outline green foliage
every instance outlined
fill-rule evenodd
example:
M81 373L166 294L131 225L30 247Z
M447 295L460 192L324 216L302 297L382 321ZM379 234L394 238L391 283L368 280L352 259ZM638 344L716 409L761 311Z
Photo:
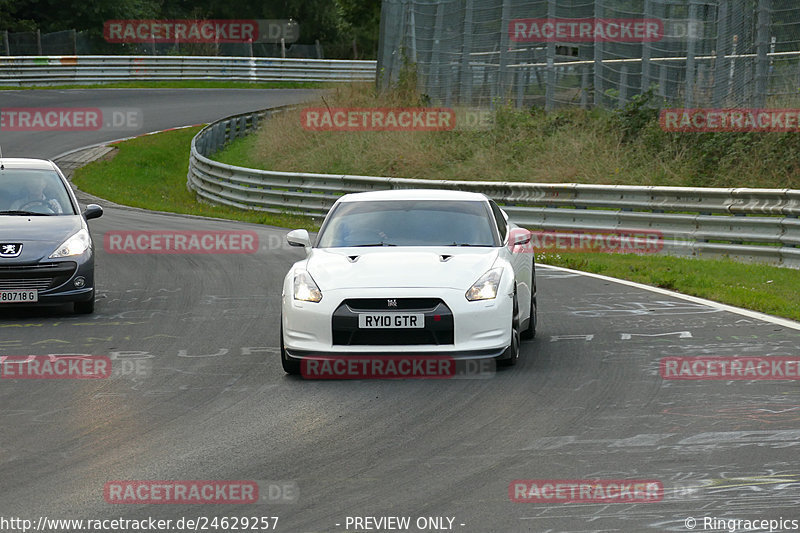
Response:
M615 116L617 124L622 134L623 141L626 142L637 136L648 124L652 124L658 118L659 110L658 99L655 92L657 86L653 85L648 90L641 94L635 96L621 109L617 110Z

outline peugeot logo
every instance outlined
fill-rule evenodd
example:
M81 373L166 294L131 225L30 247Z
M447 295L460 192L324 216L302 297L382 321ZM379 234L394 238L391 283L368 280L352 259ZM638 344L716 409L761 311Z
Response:
M23 246L22 243L0 243L0 257L5 258L12 258L17 257L20 255Z
M395 299L388 299L387 302L387 307L397 307L397 300Z

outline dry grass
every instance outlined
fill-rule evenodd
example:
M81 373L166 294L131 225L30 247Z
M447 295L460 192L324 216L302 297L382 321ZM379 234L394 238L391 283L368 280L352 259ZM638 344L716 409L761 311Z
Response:
M659 130L656 123L649 124L634 138L625 140L612 112L569 109L547 114L539 110L517 110L507 107L499 107L494 128L482 131L420 132L320 132L304 130L301 126L299 110L274 117L257 134L236 142L214 157L226 163L272 170L455 180L508 181L563 183L738 187L777 187L800 188L800 156L794 148L797 141L775 134L723 134L731 137L708 137L712 134L668 134ZM371 84L339 87L313 106L346 107L423 106L426 102L409 89L378 96Z

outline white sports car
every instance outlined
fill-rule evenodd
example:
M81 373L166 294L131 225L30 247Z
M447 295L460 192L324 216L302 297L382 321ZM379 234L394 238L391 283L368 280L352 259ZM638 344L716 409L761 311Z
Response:
M449 356L455 359L495 359L510 366L519 358L520 339L534 337L536 324L536 293L534 256L526 246L531 234L513 224L495 202L481 194L446 190L391 190L343 195L327 214L314 245L306 230L293 230L286 236L290 245L305 247L307 258L294 264L284 279L280 338L282 366L288 374L299 374L303 358L363 356Z

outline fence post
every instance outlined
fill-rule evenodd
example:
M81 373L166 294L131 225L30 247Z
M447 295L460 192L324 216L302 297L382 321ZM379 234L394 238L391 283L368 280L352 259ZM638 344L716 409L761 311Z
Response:
M693 107L694 103L695 77L695 66L696 44L695 40L689 34L689 28L696 27L698 5L696 0L690 0L689 9L689 23L686 34L687 42L686 74L685 77L685 100L684 107L689 108Z
M508 51L510 44L509 28L511 8L511 0L503 0L501 16L500 51L498 73L497 81L498 87L498 94L500 98L506 98L507 85L508 65L509 61L508 56Z
M589 69L587 65L583 65L581 68L582 72L581 75L581 91L580 104L582 109L588 109L588 101L589 79Z
M770 27L769 29L771 0L759 0L758 9L757 41L756 44L757 53L756 64L754 106L760 108L765 106L768 87L769 65L768 50L770 38Z
M436 15L434 27L434 36L429 69L428 84L428 94L440 101L442 92L439 86L440 82L441 68L441 39L443 31L444 19L444 3L439 1L436 5Z
M37 49L37 53L38 55L42 55L42 48L41 33L39 29L36 30Z
M603 52L603 43L595 38L594 45L594 105L602 107L604 102L603 99L603 83L602 76L603 66L602 62ZM602 18L602 0L595 0L594 5L594 15L595 19Z
M3 32L3 41L4 45L5 55L10 56L10 51L8 35L8 31L7 30Z
M628 66L626 65L621 66L620 75L619 91L618 100L618 107L622 108L626 105L628 98Z
M466 0L465 11L462 46L459 97L460 103L470 105L472 97L472 87L474 79L472 73L469 60L472 47L472 27L473 5L474 0Z
M718 3L717 22L716 57L715 56L714 70L713 107L722 107L727 90L727 85L725 82L725 74L727 70L727 57L728 41L727 37L728 25L728 2L724 1Z
M546 46L546 78L545 101L545 111L551 111L554 106L554 99L556 86L555 59L555 42L551 39ZM548 17L551 21L556 18L556 0L548 0Z
M667 66L666 62L662 62L659 66L659 95L662 99L666 99L667 93Z
M652 44L649 41L643 40L642 45L641 81L641 93L643 93L649 89L650 83L650 61ZM643 15L646 20L652 18L652 0L644 0L644 4Z

